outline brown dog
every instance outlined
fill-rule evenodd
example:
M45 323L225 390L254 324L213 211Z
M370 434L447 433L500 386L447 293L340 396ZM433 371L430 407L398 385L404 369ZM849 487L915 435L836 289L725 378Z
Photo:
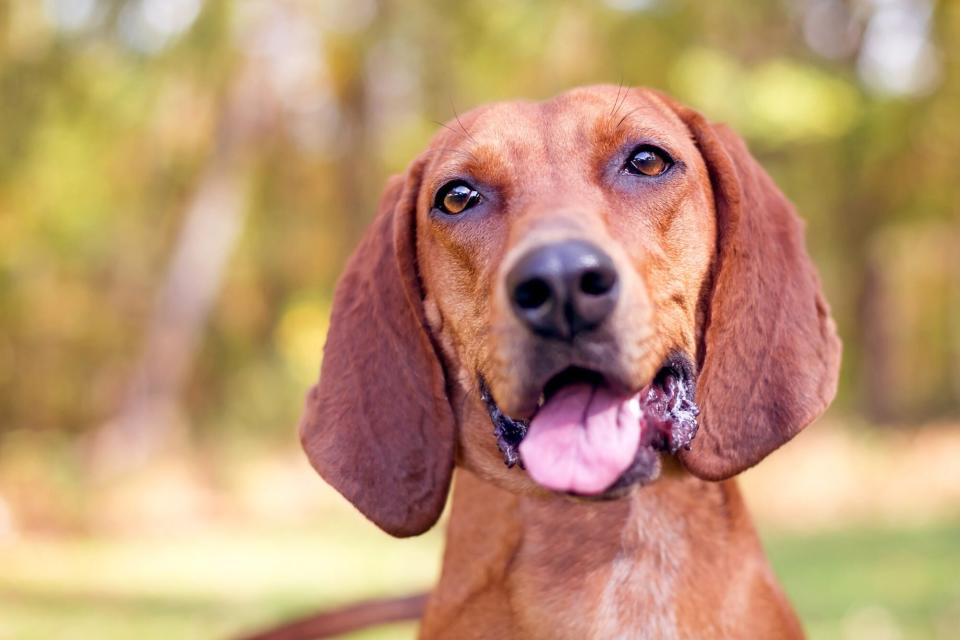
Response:
M787 441L822 412L834 396L841 348L794 210L734 134L654 91L601 86L575 90L548 101L503 103L475 109L438 134L427 150L387 186L378 214L338 284L320 380L309 396L301 428L303 445L315 469L374 523L395 536L418 535L433 526L443 509L455 465L458 472L441 581L427 604L421 628L422 638L795 638L803 632L767 564L733 479Z

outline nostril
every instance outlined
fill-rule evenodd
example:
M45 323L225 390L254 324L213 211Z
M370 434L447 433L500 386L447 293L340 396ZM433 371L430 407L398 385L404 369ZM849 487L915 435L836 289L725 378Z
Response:
M547 302L551 296L551 291L549 285L545 280L538 278L533 278L522 283L517 286L514 292L514 300L517 306L523 309L531 310L539 308Z
M591 269L584 272L580 278L579 285L580 290L587 295L596 296L606 295L612 289L616 282L616 275L614 271L605 269Z

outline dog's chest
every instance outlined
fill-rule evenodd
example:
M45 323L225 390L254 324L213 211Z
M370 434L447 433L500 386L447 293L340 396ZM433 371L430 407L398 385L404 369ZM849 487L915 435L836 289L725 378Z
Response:
M511 582L511 599L524 605L515 609L526 638L576 638L640 640L668 640L679 637L677 621L677 604L674 600L682 564L687 553L685 540L674 532L669 522L651 522L652 517L647 518L643 527L633 517L619 529L604 528L600 522L589 532L579 523L554 529L551 536L532 535L528 537L518 550Z

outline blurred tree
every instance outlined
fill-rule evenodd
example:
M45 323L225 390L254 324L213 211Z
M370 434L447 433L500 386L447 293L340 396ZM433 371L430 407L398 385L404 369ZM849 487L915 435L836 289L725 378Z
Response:
M289 441L303 391L316 374L332 285L343 261L370 217L385 176L406 166L440 123L478 103L514 97L543 98L580 83L603 82L659 86L744 133L753 149L808 220L809 237L845 340L846 356L839 408L879 420L904 422L960 412L960 294L957 255L960 131L954 119L960 100L960 11L956 3L927 0L777 0L706 3L683 0L607 0L600 2L385 0L45 0L35 3L0 1L0 436L41 431L84 435L108 421L98 440L127 443L106 449L129 451L130 438L148 451L177 431L169 417L126 420L159 397L201 440L223 432Z

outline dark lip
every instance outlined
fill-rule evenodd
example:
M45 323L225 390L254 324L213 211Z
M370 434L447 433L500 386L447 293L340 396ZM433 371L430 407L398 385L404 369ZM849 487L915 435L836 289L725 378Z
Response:
M498 448L503 456L505 465L510 468L518 464L523 468L518 449L520 443L525 435L530 421L511 418L500 409L489 390L482 376L478 376L480 395L493 425L493 432Z

